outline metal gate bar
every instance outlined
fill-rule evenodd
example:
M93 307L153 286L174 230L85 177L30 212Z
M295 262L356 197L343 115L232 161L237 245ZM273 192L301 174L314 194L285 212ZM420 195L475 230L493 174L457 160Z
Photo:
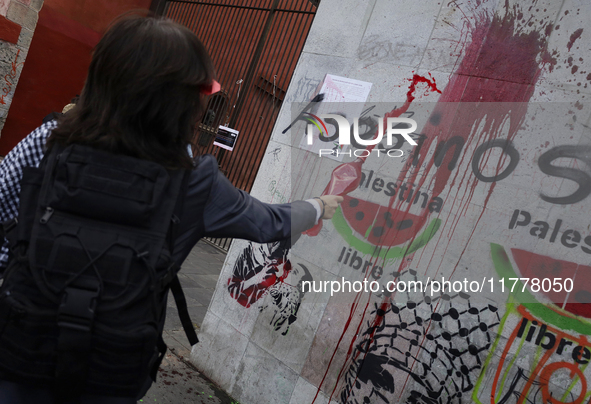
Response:
M300 44L296 41L291 41L293 32L303 23L302 19L296 26L297 21L293 21L294 14L284 14L278 15L274 23L278 28L284 26L291 27L284 37L287 38L287 43L291 43L287 53L291 53L291 57L283 66L279 66L279 59L272 60L270 51L266 54L268 58L261 60L261 64L271 66L271 71L276 71L279 77L285 74L285 69L296 64L298 55L290 51L298 48ZM250 154L242 154L242 158L236 159L228 164L228 170L231 172L241 169L246 169L245 181L255 177L268 142L261 142L254 145L254 148ZM266 108L265 100L260 98L256 102L253 116L263 117L263 114L271 112L273 124L278 114L280 105L283 97L277 93L277 86L272 81L272 89L271 109ZM275 29L274 36L268 39L267 44L270 47L282 39L279 35L279 29ZM265 127L264 120L260 120L254 131L266 129L272 130L272 124ZM244 188L248 187L247 183L237 183ZM276 90L274 95L272 90ZM256 89L254 86L251 91Z
M211 96L204 117L196 127L194 152L215 155L221 169L235 186L250 192L265 152L279 111L316 12L317 2L308 0L209 0L201 1L179 0L154 0L153 9L192 30L199 37L210 54L217 72L217 78L222 86L222 91ZM212 144L219 125L228 126L240 132L233 151L224 150ZM215 239L215 244L227 249L231 240Z

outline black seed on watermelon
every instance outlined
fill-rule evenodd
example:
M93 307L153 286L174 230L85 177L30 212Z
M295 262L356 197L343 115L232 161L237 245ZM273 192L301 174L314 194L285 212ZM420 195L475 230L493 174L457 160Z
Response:
M495 312L499 309L498 308L489 304L488 308L493 312Z
M424 301L427 304L431 304L431 298L429 296L425 296Z
M355 216L356 220L360 221L364 219L364 212L360 211L356 212Z
M461 328L460 327L459 334L461 337L465 337L469 334L469 330L466 328Z
M394 225L394 223L390 216L392 216L390 212L386 212L384 213L385 223L388 228L392 228Z
M372 232L375 237L381 237L384 233L384 228L382 227L375 227Z
M451 308L448 313L449 313L452 318L452 319L457 320L459 318L459 314L457 310L455 308Z
M382 309L378 309L376 312L377 315L379 316L383 316L387 313Z
M472 345L471 344L468 348L470 354L474 356L476 356L478 353L478 348L476 346Z
M393 313L398 314L400 310L398 307L393 304L392 304L391 308Z
M407 307L410 309L414 309L415 308L417 304L416 303L412 301L408 301L407 303Z
M352 199L349 201L349 205L350 207L354 207L358 206L359 202L359 200L357 199Z
M472 307L467 311L471 314L475 315L479 314L479 312L478 308L474 307Z
M410 219L399 221L396 227L399 230L404 230L409 228L412 227L413 223L414 222Z
M437 313L433 313L431 316L431 319L435 321L441 321L442 319L442 318L441 314Z
M413 339L414 340L410 340L410 344L414 346L417 346L418 345L418 341Z
M450 341L451 339L451 334L447 332L444 332L443 331L442 336L445 340Z
M486 332L488 329L488 325L486 323L482 322L479 325L480 330L484 332Z
M406 329L407 327L407 323L405 322L401 322L399 326L402 329Z

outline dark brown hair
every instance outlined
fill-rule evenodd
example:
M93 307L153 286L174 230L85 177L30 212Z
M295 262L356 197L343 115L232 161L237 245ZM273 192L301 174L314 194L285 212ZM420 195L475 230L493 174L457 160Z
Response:
M122 19L113 24L102 38L94 50L85 85L75 108L59 119L58 126L53 132L48 143L50 147L56 143L64 145L74 143L87 145L117 154L122 154L157 162L168 168L192 168L192 161L187 153L187 147L192 140L194 127L204 107L201 91L202 87L211 84L215 75L210 57L199 39L189 30L169 20L153 17L130 16Z

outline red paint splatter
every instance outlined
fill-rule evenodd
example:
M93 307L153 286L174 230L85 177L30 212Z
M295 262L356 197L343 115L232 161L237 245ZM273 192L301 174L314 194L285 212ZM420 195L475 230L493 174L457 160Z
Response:
M330 181L322 193L322 195L345 195L356 189L359 185L361 178L361 168L367 157L376 145L372 145L367 147L368 154L366 156L357 158L355 161L339 165L332 172ZM434 92L442 93L436 86L436 83L433 77L428 78L414 74L407 92L407 98L402 107L393 110L384 116L384 128L386 125L387 118L398 117L407 111L413 101L414 101L417 84L422 83L427 84L428 89ZM303 233L309 236L314 236L318 235L323 225L321 219L315 226ZM418 230L422 227L418 225ZM375 136L379 136L377 132Z
M458 137L464 144L475 139L479 144L503 137L500 128L504 127L508 142L513 139L522 125L527 111L527 104L533 93L544 66L548 66L550 71L557 61L547 50L547 38L552 29L552 23L546 23L537 31L526 32L516 27L517 5L511 8L506 0L504 16L495 14L492 18L485 13L478 14L471 33L472 41L465 49L465 55L443 92L431 117L421 132L427 136L421 148L422 153L416 148L414 153L419 153L418 164L414 165L412 159L408 160L398 179L399 183L415 183L417 190L421 188L428 176L418 177L420 167L422 172L428 173L433 167L433 161L426 162L427 154L434 142L441 143ZM468 174L456 172L453 178L452 153L447 153L436 170L432 184L432 197L439 196L446 187L453 187L459 179L458 187L468 189L468 197L459 199L466 206L471 199L478 182ZM481 217L496 184L491 182L482 210ZM338 347L350 324L354 310L352 306L351 313L337 346ZM336 348L318 389L319 392L326 377L337 350ZM407 95L407 101L401 109L406 111L414 98ZM421 220L425 223L429 212L424 210ZM499 161L496 172L501 171L504 161ZM373 323L378 325L382 318L377 315ZM395 198L391 198L390 205L396 204ZM462 154L462 161L471 157ZM367 343L371 343L373 336L369 335ZM488 157L484 156L482 163L486 164ZM458 106L458 102L471 103ZM342 190L347 190L353 180ZM459 200L456 194L453 204ZM346 359L350 359L350 349ZM385 299L382 306L389 300Z
M352 162L339 165L333 172L329 183L323 192L323 195L333 192L333 194L344 195L357 188L361 179L361 168L367 157L360 157ZM407 111L415 97L416 87L418 83L427 83L429 89L441 93L441 91L436 87L435 80L431 79L415 74L411 80L411 84L407 93L407 99L403 106L393 110L384 116L384 125L388 117L398 117ZM318 387L317 392L312 402L312 404L316 401L321 388L327 376L338 349L353 319L354 313L358 307L360 299L361 293L358 293L355 298L350 310L349 316L321 381ZM353 347L355 340L353 339L350 344L346 355L348 359L353 351ZM320 221L314 234L309 233L312 229L303 234L317 235L323 225ZM357 327L357 335L361 327L363 321L363 317ZM335 385L329 400L330 401L338 385ZM367 149L371 152L376 145L370 145ZM343 370L342 368L336 380L340 379ZM381 305L388 305L387 299ZM364 313L366 312L369 301L368 299ZM374 321L379 322L378 315Z
M583 28L579 28L572 34L568 43L567 46L568 51L570 51L574 43L581 35L583 31Z
M236 299L238 303L247 308L264 296L269 288L273 286L277 283L285 281L292 269L291 261L279 259L274 261L267 269L266 273L262 281L244 288L244 284L249 280L259 274L255 271L251 271L247 276L238 276L234 275L228 279L227 285L231 296ZM283 266L283 274L278 277L277 274L282 264Z

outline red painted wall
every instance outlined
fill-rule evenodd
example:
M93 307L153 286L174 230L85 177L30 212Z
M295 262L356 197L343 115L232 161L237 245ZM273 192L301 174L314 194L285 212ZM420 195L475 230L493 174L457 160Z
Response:
M41 124L43 117L54 111L60 112L72 97L80 93L83 86L93 47L98 41L110 22L117 16L128 10L149 8L151 0L46 0L40 12L37 26L16 90L5 125L0 136L0 155L4 156L25 136Z

